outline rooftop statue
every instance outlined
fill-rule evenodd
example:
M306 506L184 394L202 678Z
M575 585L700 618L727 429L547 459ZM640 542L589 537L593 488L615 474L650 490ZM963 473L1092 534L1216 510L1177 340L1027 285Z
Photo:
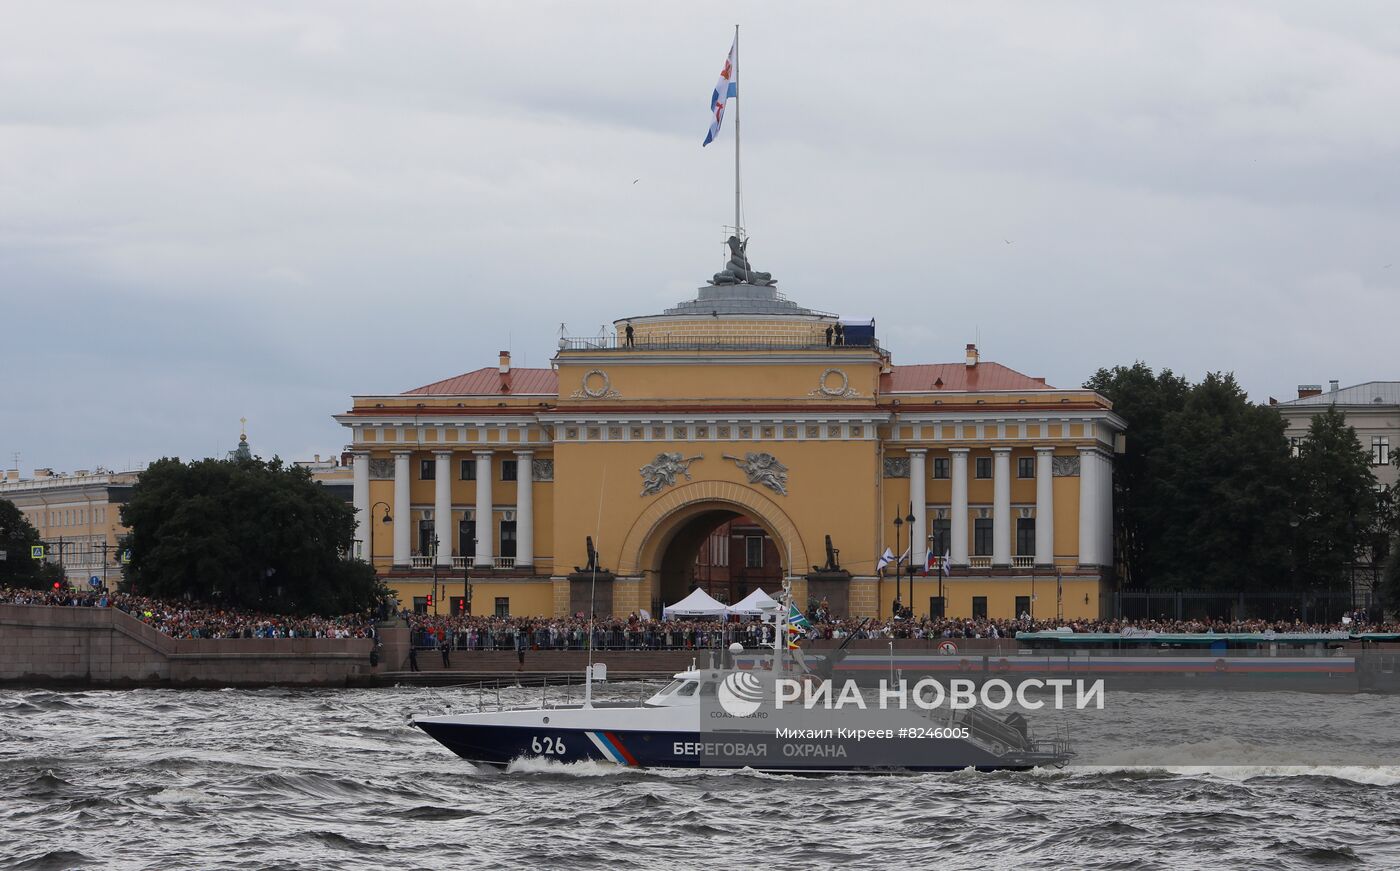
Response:
M724 271L715 274L711 282L716 285L730 285L744 283L759 286L771 286L775 283L770 273L753 271L746 257L746 248L749 240L740 241L737 236L730 236L727 241L730 252L730 258Z

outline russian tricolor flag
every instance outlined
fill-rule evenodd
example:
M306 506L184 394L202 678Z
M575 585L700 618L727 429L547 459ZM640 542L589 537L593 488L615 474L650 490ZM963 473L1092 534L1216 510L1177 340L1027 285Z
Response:
M711 106L712 118L711 124L703 145L707 145L714 141L720 130L726 102L730 97L737 97L737 35L727 58L718 82L712 94Z

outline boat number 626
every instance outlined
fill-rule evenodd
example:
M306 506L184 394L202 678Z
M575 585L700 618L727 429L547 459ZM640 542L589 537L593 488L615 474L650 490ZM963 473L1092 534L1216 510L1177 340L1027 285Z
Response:
M542 740L539 736L532 738L531 747L536 754L553 755L563 755L565 752L565 748L562 738L554 738L550 736L545 736Z

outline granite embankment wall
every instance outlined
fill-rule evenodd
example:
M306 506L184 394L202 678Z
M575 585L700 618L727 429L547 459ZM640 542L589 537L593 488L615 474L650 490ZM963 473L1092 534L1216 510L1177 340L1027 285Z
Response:
M0 682L46 685L70 684L125 686L262 686L277 685L342 686L371 682L384 665L371 666L372 639L173 639L117 609L0 604ZM406 629L384 629L381 655L390 661L406 657Z

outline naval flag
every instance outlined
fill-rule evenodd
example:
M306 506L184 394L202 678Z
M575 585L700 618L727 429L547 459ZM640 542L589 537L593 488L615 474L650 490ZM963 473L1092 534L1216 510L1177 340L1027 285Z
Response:
M894 561L894 555L891 549L887 547L882 555L878 558L876 566L876 572L878 573L882 571L886 565Z
M726 101L732 97L737 97L737 34L712 95L710 108L712 117L709 131L703 143L704 147L716 139L721 127Z

